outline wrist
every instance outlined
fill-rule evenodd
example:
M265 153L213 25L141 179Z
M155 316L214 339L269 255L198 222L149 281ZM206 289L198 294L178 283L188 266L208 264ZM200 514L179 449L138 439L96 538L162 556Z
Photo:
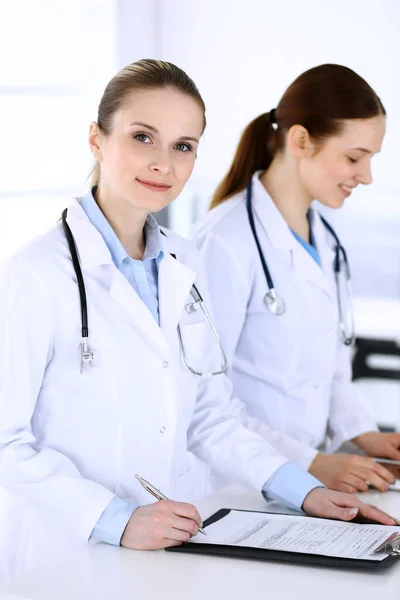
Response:
M313 495L315 495L315 492L320 489L326 489L326 487L322 485L319 485L310 490L306 496L305 497L302 504L301 509L305 512L307 512L307 505L306 507L307 502L311 500Z
M314 474L322 464L324 456L322 453L318 453L314 458L308 469L309 474Z
M363 449L363 445L367 442L369 438L375 434L376 432L372 431L368 431L361 434L351 439L350 441L357 446L362 449Z

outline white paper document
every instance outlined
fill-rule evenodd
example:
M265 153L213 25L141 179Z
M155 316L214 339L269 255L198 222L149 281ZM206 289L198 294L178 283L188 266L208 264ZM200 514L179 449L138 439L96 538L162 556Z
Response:
M387 557L387 553L380 552L374 555L374 551L394 533L400 533L400 527L350 523L309 517L261 513L231 510L228 515L206 528L207 536L198 535L190 541L194 543L199 543L248 547L347 558L380 561Z

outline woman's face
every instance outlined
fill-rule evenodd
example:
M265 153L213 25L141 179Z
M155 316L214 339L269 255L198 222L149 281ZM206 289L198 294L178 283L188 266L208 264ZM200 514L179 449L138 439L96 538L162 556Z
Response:
M300 162L300 175L303 183L312 198L331 208L337 208L343 205L345 199L349 197L353 189L360 183L367 185L372 182L371 167L371 159L381 148L385 132L385 116L378 116L364 120L346 120L342 131L339 135L328 138L311 157L303 158Z
M204 125L204 115L199 103L191 97L172 88L159 88L161 89L135 91L126 97L123 103L113 116L111 132L104 134L99 131L97 124L92 124L89 141L95 158L100 162L101 178L100 185L101 193L106 198L122 200L137 209L147 212L157 212L177 198L192 172L194 166L198 144Z

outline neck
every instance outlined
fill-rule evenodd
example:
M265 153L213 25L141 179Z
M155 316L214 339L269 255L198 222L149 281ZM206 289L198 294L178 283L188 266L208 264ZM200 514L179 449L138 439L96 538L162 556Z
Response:
M145 247L144 227L148 214L147 212L136 208L113 194L104 186L99 185L94 195L96 202L113 229L127 253L131 258L139 260L143 258Z
M260 180L289 227L304 239L309 241L310 235L307 213L313 199L305 188L301 181L298 170L298 164L290 157L286 157L283 155L278 155L273 160L269 168L261 175Z

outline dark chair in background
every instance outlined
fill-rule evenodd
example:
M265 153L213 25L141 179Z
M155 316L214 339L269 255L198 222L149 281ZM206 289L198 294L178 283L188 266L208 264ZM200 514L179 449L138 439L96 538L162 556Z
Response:
M374 379L398 381L400 387L400 369L396 365L392 369L389 363L384 366L374 366L369 359L373 356L384 357L393 357L400 360L400 345L394 341L363 338L356 338L355 349L352 363L353 375L353 380L366 379ZM383 425L379 427L383 431L394 431L395 429L391 427Z

